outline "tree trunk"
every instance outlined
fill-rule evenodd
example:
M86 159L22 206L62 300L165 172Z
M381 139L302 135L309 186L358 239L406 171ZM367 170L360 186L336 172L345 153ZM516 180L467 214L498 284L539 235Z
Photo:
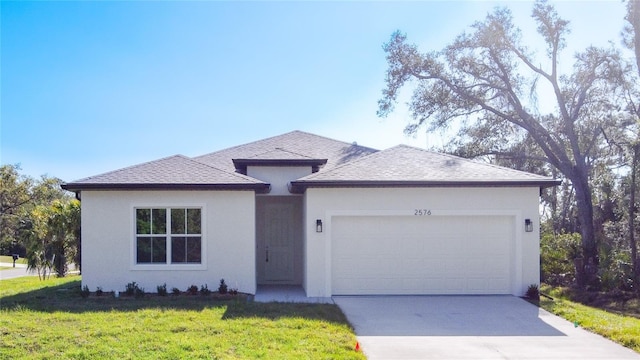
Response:
M637 250L637 246L635 236L635 221L636 203L635 199L636 191L636 178L639 149L640 144L634 144L633 146L632 161L630 187L629 214L629 218L628 222L629 226L629 242L631 254L633 283L635 289L638 289L640 284L640 266L638 265Z
M578 217L582 242L583 265L576 269L578 282L578 286L582 287L591 286L597 287L598 283L597 275L598 263L599 264L597 246L595 236L595 229L593 219L593 207L591 191L588 182L588 174L578 171L578 176L572 180L575 191L575 196L578 209Z

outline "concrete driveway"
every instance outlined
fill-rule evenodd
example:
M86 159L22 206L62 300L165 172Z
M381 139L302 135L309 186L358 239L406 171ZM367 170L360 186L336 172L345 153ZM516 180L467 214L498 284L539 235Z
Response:
M369 359L580 359L640 359L639 354L580 328L519 298L511 296L335 296L334 301L343 311L354 328L361 347Z

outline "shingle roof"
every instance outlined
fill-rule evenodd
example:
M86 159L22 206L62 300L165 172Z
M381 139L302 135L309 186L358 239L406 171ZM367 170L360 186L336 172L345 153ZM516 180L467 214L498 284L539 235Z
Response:
M404 145L400 145L389 149L381 151L329 170L312 174L292 182L293 187L362 185L363 186L391 185L400 186L405 185L409 186L426 185L439 186L482 185L486 186L497 185L505 186L510 184L520 186L551 186L559 183L551 178L498 166L425 150Z
M268 188L268 184L256 179L233 172L224 171L202 163L181 155L177 155L153 161L144 163L64 184L63 188L70 190L113 188L164 188L239 188L255 189Z
M247 165L310 166L317 172L291 182L293 191L303 191L308 187L345 186L552 186L560 183L551 178L461 158L402 145L382 151L343 142L299 131L293 132L241 145L193 158L177 155L78 180L63 185L64 189L74 191L92 189L243 189L267 192L270 185L257 179L241 174Z
M373 153L377 150L324 137L300 131L294 131L285 134L225 149L193 158L198 161L228 171L234 171L235 169L231 159L247 159L258 156L263 156L287 153L287 159L293 154L312 159L328 159L321 171L324 171Z
M262 153L254 155L247 159L266 160L307 160L312 159L311 157L293 152L281 148L278 148Z

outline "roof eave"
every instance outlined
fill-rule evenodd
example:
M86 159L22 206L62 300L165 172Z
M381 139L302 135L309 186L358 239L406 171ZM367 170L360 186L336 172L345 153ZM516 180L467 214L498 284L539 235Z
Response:
M231 183L198 184L186 183L188 184L172 183L85 183L66 183L61 185L62 189L75 192L86 190L214 190L218 191L231 190L252 190L261 193L269 193L271 186L267 183L241 184Z
M308 188L331 188L354 187L376 188L397 187L532 187L545 188L561 185L561 180L550 179L548 180L506 180L502 181L498 180L494 181L403 181L399 180L383 181L347 180L323 181L291 181L291 192L296 193L302 193Z

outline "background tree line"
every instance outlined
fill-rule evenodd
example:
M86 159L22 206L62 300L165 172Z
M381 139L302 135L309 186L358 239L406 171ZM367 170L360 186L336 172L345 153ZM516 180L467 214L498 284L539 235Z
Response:
M0 171L0 254L6 255L17 254L27 259L28 267L37 271L40 278L44 279L54 272L59 276L65 276L70 263L80 264L80 202L60 188L61 179L44 176L37 180L19 173L20 168L16 165L2 165Z
M621 38L613 40L608 48L591 46L574 54L570 69L562 62L571 57L562 54L569 42L570 25L547 1L535 1L531 15L537 26L536 33L546 46L542 49L531 48L525 41L508 8L498 8L442 49L423 52L398 30L384 46L387 58L386 86L379 101L378 115L383 117L392 112L403 89L408 89L412 95L407 104L413 120L404 131L409 134L422 130L445 133L451 140L441 151L562 179L562 186L545 190L542 197L545 212L542 227L542 280L554 283L575 284L586 288L640 290L640 268L637 243L638 221L638 187L640 152L639 124L640 118L640 2L627 1L627 16L620 20ZM554 105L550 108L541 105L543 97Z

